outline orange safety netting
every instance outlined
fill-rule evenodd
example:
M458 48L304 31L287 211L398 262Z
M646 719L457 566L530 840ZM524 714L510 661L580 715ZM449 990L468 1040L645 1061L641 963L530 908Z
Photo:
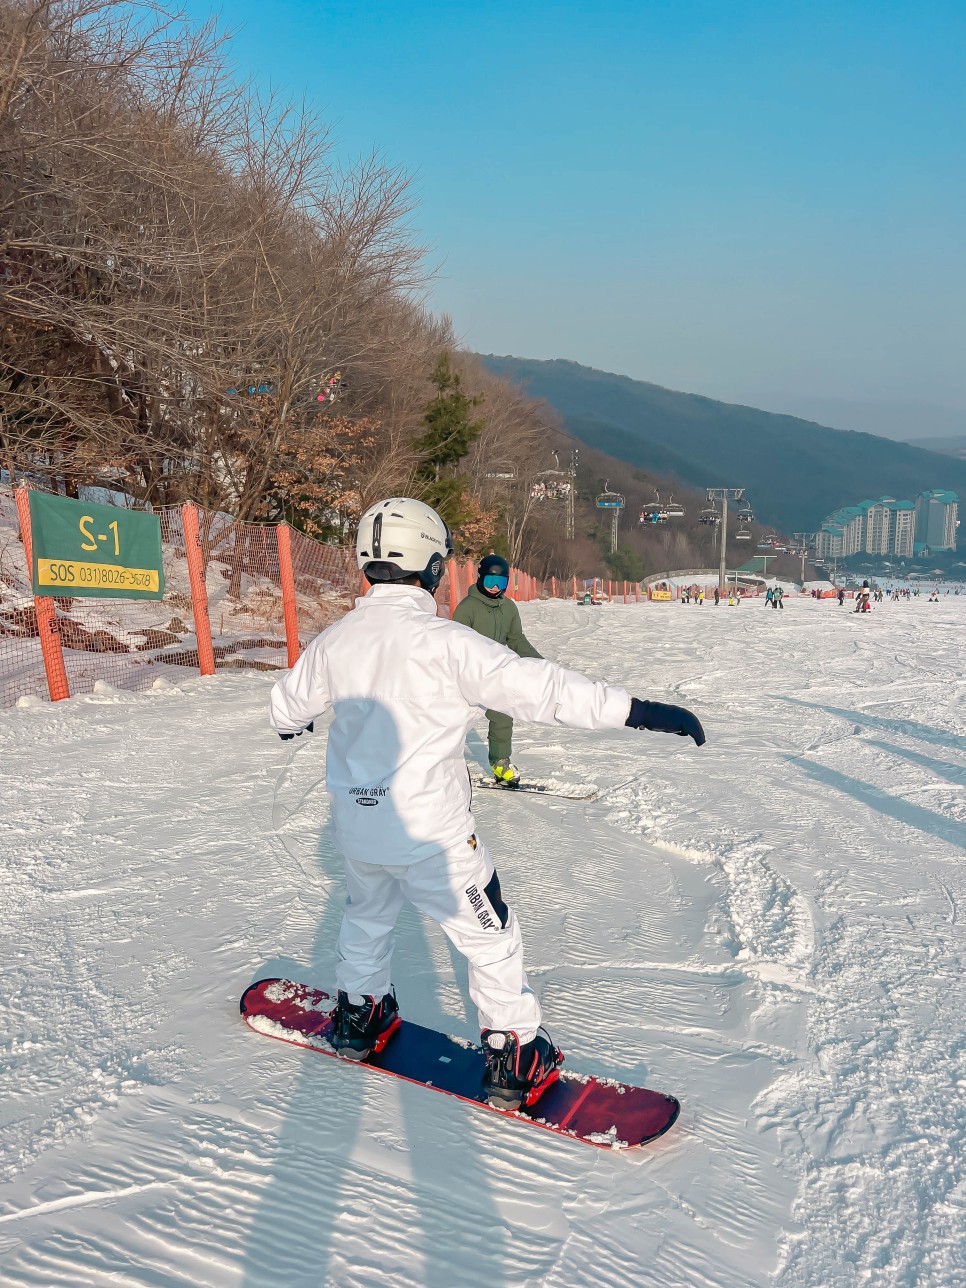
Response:
M274 670L288 667L318 632L339 618L366 587L351 549L321 544L288 527L249 523L187 505L159 509L165 589L162 600L47 598L36 602L32 593L16 501L8 493L0 497L0 707L26 696L46 697L90 692L98 682L125 689L148 688L166 669L171 675L231 668ZM436 595L440 615L449 616L477 578L474 561L451 559ZM542 582L513 567L507 594L520 602L553 596L575 597L577 580Z
M181 506L159 509L165 586L162 600L49 598L70 694L90 692L98 682L126 689L148 688L165 668L173 675L199 669L199 643ZM230 516L196 512L214 666L278 670L289 665L276 526L235 522ZM14 500L7 494L0 498L0 706L11 705L23 696L49 697L40 634L45 622L38 620ZM298 634L303 644L347 609L352 577L346 550L321 545L296 532L289 532Z
M285 613L278 529L272 525L242 523L225 516L199 512L198 523L215 665L269 669L287 666ZM302 646L346 611L359 578L351 550L321 544L292 529L287 529L294 589L297 635ZM180 531L181 511L169 512Z

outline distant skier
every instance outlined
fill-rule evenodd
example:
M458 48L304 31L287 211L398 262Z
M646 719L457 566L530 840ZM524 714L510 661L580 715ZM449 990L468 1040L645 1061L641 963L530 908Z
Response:
M344 858L347 894L337 953L338 1002L333 1015L332 1044L343 1058L362 1059L383 1048L401 1023L390 977L394 926L405 897L438 923L469 962L469 990L479 1014L486 1068L484 1088L489 1100L503 1109L532 1103L555 1078L562 1055L541 1028L541 1008L524 972L521 934L513 911L505 904L492 859L476 832L465 755L465 735L481 709L493 708L523 720L592 730L628 727L689 736L700 746L706 739L698 718L685 708L632 698L624 689L592 680L539 658L526 658L456 622L437 617L434 596L452 545L448 527L432 509L417 500L395 497L372 506L361 518L356 544L357 564L374 585L347 615L314 638L293 668L272 688L270 721L283 740L298 736L327 710L333 710L325 762L334 839Z
M507 646L520 657L540 658L541 656L524 634L518 608L514 602L505 598L510 570L507 561L500 556L490 553L479 562L477 580L454 611L453 619L487 638ZM495 779L508 785L519 784L519 774L512 762L512 741L513 721L511 717L495 710L487 710L488 727L488 760Z
M720 588L716 586L714 589L713 595L715 606L719 605L721 595L720 592Z
M871 611L870 594L870 583L866 580L864 580L861 588L856 593L856 607L854 611L857 613Z
M772 587L767 587L765 595L765 606L773 606L774 592Z
M837 593L838 603L840 607L844 604L845 594L844 588L840 587Z
M774 588L772 600L772 604L773 608L780 609L784 609L784 590L780 584Z

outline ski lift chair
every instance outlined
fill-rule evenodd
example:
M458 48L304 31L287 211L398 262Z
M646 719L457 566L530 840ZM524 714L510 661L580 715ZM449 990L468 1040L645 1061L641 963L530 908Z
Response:
M669 511L669 506L663 503L660 497L660 493L655 489L655 501L647 507L651 523L663 523L667 522L670 516Z
M596 501L597 508L606 509L620 509L624 508L625 500L623 495L609 490L609 480L606 480L603 492L597 496Z

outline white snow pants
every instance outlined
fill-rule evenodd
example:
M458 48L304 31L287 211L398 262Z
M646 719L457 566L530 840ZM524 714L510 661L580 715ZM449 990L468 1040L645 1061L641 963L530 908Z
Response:
M462 845L405 866L389 866L344 859L347 889L345 913L337 944L337 986L344 992L382 997L390 988L394 927L405 898L438 923L469 964L469 994L478 1009L480 1029L514 1030L522 1043L532 1040L541 1022L541 1009L524 972L522 940L515 914L503 902L494 866L483 844L475 836Z

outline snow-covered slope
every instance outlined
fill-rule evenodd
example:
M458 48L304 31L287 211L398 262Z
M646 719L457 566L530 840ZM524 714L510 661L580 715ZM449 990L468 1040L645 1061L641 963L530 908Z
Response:
M440 1288L521 1286L956 1285L966 1282L966 1075L963 1065L966 778L963 649L966 596L885 606L861 618L832 601L786 600L786 608L523 605L525 628L543 653L649 696L692 704L707 726L707 746L655 735L517 728L516 759L527 772L601 784L601 800L578 804L481 792L475 813L523 926L531 975L570 1066L671 1091L684 1103L679 1126L637 1154L604 1153L476 1112L455 1101L256 1037L237 1018L237 999L250 980L275 971L327 985L340 913L340 866L327 829L323 737L280 744L264 723L270 675L237 673L129 694L105 689L54 707L36 702L0 712L0 928L5 968L0 996L0 1283L13 1286ZM407 910L399 925L395 980L405 1015L474 1038L464 970L437 929Z

